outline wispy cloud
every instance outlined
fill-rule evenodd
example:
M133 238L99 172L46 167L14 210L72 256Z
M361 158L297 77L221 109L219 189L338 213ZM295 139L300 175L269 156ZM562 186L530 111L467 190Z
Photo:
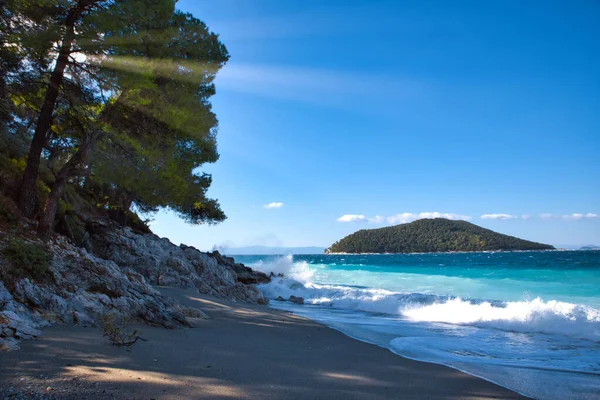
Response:
M282 202L272 202L267 204L266 203L263 207L266 209L269 209L280 208L284 206L284 203Z
M377 215L373 218L369 219L368 221L372 223L383 223L385 221L385 217Z
M499 214L493 213L495 214L484 214L480 216L481 219L490 220L506 220L517 219L520 217L519 216L508 214Z
M464 220L469 221L473 218L471 216L452 213L430 212L413 213L405 212L386 217L382 216L369 217L363 214L347 214L342 216L337 219L338 222L365 222L378 224L385 223L391 224L408 223L419 219L432 218L443 218L453 220ZM599 214L593 213L552 214L548 213L539 215L539 219L550 220L559 220L572 221L588 219L595 219L600 217ZM481 214L480 219L485 220L529 220L533 217L529 214L517 215L502 213Z
M598 215L594 213L581 214L579 213L572 213L574 214L564 215L561 217L566 220L574 220L587 219L591 219L598 218Z
M420 219L429 218L444 218L452 220L470 220L473 218L470 216L463 215L452 213L428 212L422 212L417 214L413 213L400 213L393 216L387 217L387 221L392 224L399 223L404 223L409 222Z
M600 217L595 213L577 213L558 215L560 214L552 214L546 213L544 214L540 214L540 218L548 220L553 219L571 220L594 219Z
M382 216L368 217L362 214L346 214L337 219L338 222L357 222L362 221L372 223L383 223L387 221L390 224L404 223L426 218L443 218L455 220L471 220L471 216L462 215L451 213L429 212L422 212L420 213L401 213L391 216L386 217Z
M217 79L219 87L223 89L263 96L284 100L345 109L354 109L350 100L367 99L375 101L384 98L388 101L397 101L401 102L414 101L426 98L430 92L429 84L413 77L386 76L365 72L352 72L329 69L320 69L292 66L231 63L218 73Z

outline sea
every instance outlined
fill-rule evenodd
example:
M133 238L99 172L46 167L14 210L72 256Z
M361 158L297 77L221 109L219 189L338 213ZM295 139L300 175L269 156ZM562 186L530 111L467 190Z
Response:
M279 275L269 283L258 286L271 301L271 307L285 310L317 321L356 339L383 347L403 357L445 365L482 378L536 399L600 399L600 251L541 251L524 252L434 253L426 254L237 256L235 260L262 271ZM301 305L273 300L279 296L287 298L292 295L303 297L306 304Z

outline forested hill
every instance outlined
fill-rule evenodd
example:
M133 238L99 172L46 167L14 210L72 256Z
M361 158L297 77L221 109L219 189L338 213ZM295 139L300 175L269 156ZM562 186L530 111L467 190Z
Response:
M552 250L554 246L524 240L492 231L465 221L456 221L440 218L434 219L423 219L404 224L376 229L363 229L345 237L331 246L325 253L418 253L461 251L526 250Z

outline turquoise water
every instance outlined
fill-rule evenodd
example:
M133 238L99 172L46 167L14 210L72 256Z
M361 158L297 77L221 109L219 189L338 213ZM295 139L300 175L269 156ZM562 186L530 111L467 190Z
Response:
M288 310L321 322L358 339L379 345L405 357L448 365L495 382L532 397L543 399L598 399L600 391L600 251L553 251L549 252L518 252L382 255L338 255L238 256L236 260L263 271L283 275L260 289L269 297L297 295L305 298L305 306L273 301L271 306Z

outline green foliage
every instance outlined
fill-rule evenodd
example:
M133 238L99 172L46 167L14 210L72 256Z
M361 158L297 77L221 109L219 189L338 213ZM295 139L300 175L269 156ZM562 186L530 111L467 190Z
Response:
M524 240L492 231L464 221L456 221L437 218L435 219L422 219L410 223L376 229L360 230L347 236L334 244L327 250L332 253L417 253L463 251L529 250L544 250L555 249L552 246Z
M19 212L18 208L16 204L11 198L0 193L0 221L4 221L10 223L8 224L13 224L17 222L19 216Z
M170 208L190 223L218 222L226 219L217 202L205 196L212 181L211 176L197 172L201 164L214 162L219 158L216 149L216 132L217 120L208 101L215 92L213 81L216 73L229 58L227 51L216 35L210 32L204 23L190 15L175 11L166 19L166 14L148 21L145 13L139 20L111 32L106 42L114 44L109 50L115 55L103 60L102 66L115 72L115 80L121 88L121 95L106 108L104 116L106 135L94 155L93 169L95 178L101 185L111 182L111 189L117 189L121 198L119 203L117 196L109 195L110 204L127 209L132 202L142 211L153 211L159 208ZM117 5L121 9L131 7L137 8L144 0ZM113 168L117 162L120 168Z
M13 277L18 278L28 277L37 280L42 279L48 276L51 261L51 257L43 246L33 243L28 243L22 240L12 239L2 251L3 254L13 267L8 271Z
M131 346L136 343L138 339L142 339L139 335L139 330L130 328L130 319L116 314L117 313L106 313L100 317L100 328L104 338L105 336L114 346Z
M213 178L201 171L203 164L217 161L216 137L218 121L209 101L215 92L214 81L216 74L229 58L228 50L201 20L175 9L176 0L92 0L83 2L74 0L7 0L0 3L0 164L0 183L11 182L12 188L19 180L48 86L59 44L65 35L65 25L69 12L83 4L88 4L76 23L75 36L54 110L52 122L42 155L37 192L39 214L46 214L55 182L66 185L56 215L59 225L69 211L89 210L93 206L142 231L145 224L131 211L152 212L164 208L173 210L189 223L215 223L226 219L216 200L206 197Z
M16 185L21 175L24 168L25 163L24 159L17 159L11 158L0 152L0 186L3 191L15 191Z
M0 129L0 191L5 193L16 192L16 188L25 167L25 153L28 143L24 138L16 134L11 134L5 129Z

